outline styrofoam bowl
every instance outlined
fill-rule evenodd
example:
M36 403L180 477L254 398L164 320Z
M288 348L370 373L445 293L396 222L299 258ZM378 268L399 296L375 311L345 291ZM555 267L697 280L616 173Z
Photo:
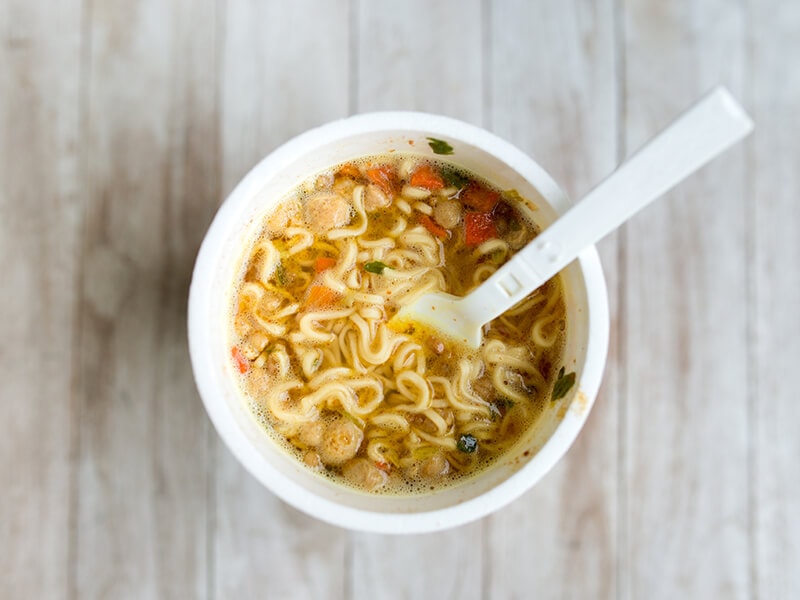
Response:
M576 370L578 382L563 401L554 404L504 457L485 470L463 482L425 495L397 496L365 493L336 483L304 467L269 435L249 410L239 388L229 352L231 298L245 251L260 227L263 216L290 191L313 174L349 159L395 151L441 158L479 174L502 189L515 189L537 206L532 217L543 228L571 206L567 196L540 166L513 145L482 129L447 117L415 112L379 112L354 116L315 128L287 142L257 164L236 187L218 211L202 243L193 272L188 309L189 348L196 382L206 409L219 434L243 466L280 498L311 516L349 529L387 533L421 533L457 526L482 517L512 501L538 482L566 452L585 422L600 385L607 352L609 321L606 286L598 254L591 246L562 272L567 306L567 338L564 358L568 370ZM437 157L428 145L427 137L446 140L455 150L451 156Z

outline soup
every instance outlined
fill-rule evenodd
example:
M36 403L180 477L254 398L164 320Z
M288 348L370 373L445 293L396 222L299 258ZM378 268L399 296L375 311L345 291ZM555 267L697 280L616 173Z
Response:
M483 469L504 454L545 410L547 403L563 398L576 379L561 366L567 315L560 280L557 276L485 327L483 345L475 351L418 324L391 321L400 307L433 290L463 296L486 279L536 235L537 228L520 207L524 202L516 192L498 190L479 177L441 162L410 155L381 155L343 164L310 178L265 216L260 233L243 260L231 309L231 359L251 411L267 431L307 467L337 481L372 493L420 493L450 485Z

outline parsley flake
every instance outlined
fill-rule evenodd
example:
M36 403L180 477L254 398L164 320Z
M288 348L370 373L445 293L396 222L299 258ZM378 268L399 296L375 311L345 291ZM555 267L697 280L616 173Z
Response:
M382 262L378 261L373 261L371 262L365 263L364 268L367 272L382 275L384 270L391 267Z
M477 449L478 444L477 440L473 435L469 434L465 434L460 436L457 442L457 449L462 452L467 453L474 453Z
M454 149L450 144L445 141L430 137L428 137L430 147L435 154L444 155L449 155L454 153Z
M551 396L551 400L554 401L558 400L566 396L575 383L577 373L573 372L565 375L565 368L562 366L558 373L558 377L553 387L553 391Z
M459 190L466 186L469 182L469 178L464 175L456 169L446 167L441 170L441 175L448 187L457 187Z

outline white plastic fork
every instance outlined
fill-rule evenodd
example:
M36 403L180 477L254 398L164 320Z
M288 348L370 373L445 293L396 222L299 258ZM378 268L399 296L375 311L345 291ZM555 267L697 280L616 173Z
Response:
M441 293L428 293L399 311L392 320L420 322L436 329L445 335L476 348L482 343L482 326L511 308L573 261L582 251L602 238L682 180L747 135L753 128L753 122L739 104L725 88L719 86L683 113L670 125L640 149L580 201L517 253L481 285L463 298Z

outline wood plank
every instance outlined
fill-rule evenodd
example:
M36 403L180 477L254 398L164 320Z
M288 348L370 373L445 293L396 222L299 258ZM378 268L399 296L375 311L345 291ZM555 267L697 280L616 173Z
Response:
M69 0L53 6L14 0L0 4L0 261L3 291L0 295L0 376L2 395L0 418L4 428L0 440L0 569L3 573L0 594L7 598L66 598L70 585L70 536L74 430L70 353L75 339L76 290L81 222L83 215L79 112L80 108L81 2Z
M226 194L259 159L292 136L324 122L345 116L348 110L349 78L349 4L345 2L252 2L227 3L223 37L221 94L223 110L221 121L223 168L223 188ZM232 456L215 435L215 492L216 516L214 521L213 596L219 598L338 598L344 595L347 554L347 533L306 516L284 504L254 480Z
M420 0L411 0L393 4L365 2L359 4L357 48L356 107L359 112L378 110L418 110L442 114L480 124L483 116L482 78L483 74L483 32L480 1L474 0L461 1L449 0L433 3Z
M629 223L625 270L627 317L625 332L627 375L625 490L628 497L624 558L629 578L629 596L635 598L742 598L749 594L748 557L747 452L748 429L747 291L746 254L745 153L742 145L716 161ZM720 0L698 3L659 3L631 0L624 2L626 75L626 148L632 151L696 98L720 81L740 96L744 86L745 15L741 6Z
M453 0L435 3L414 0L400 3L360 3L358 17L358 48L356 86L357 90L356 109L360 111L393 109L419 110L443 114L479 124L483 117L482 78L482 42L481 7L478 1L457 2ZM354 598L480 598L482 591L483 527L480 522L449 531L408 537L356 534L352 536L351 590Z
M118 2L91 3L87 16L91 37L88 77L88 172L90 179L81 306L80 382L81 428L77 545L77 596L83 598L206 597L207 519L206 418L194 388L186 348L186 300L191 267L202 235L218 202L215 3L189 0L165 4L154 0L136 3Z
M226 195L252 166L277 146L310 128L347 115L350 85L350 1L344 0L321 3L314 0L291 2L248 0L227 5L225 15L224 48L222 58L221 100L224 110L221 130L223 157L223 191Z
M532 3L521 1L491 4L489 74L490 121L493 129L535 157L574 198L584 193L614 168L617 155L617 77L615 50L614 1ZM532 596L568 598L614 598L617 592L616 559L617 552L618 470L617 424L623 365L620 361L619 286L617 263L621 243L616 235L601 243L600 249L609 288L611 316L611 345L604 385L583 431L563 460L534 489L489 519L488 588L490 597L527 598Z
M800 314L797 309L800 292L800 206L797 201L800 194L798 115L800 104L800 73L791 58L800 55L800 6L796 2L750 2L750 97L756 129L751 145L751 180L748 216L754 226L751 254L753 277L752 309L754 348L751 357L753 383L754 499L754 517L755 594L756 598L787 599L800 597L800 520L797 515L800 501L800 410L794 390L793 376L800 361Z

